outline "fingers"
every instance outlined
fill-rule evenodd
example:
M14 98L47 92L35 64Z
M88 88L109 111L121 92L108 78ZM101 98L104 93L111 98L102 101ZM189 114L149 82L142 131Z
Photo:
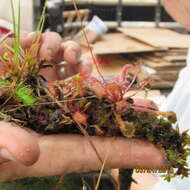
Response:
M30 48L32 44L38 40L39 40L40 43L42 40L42 34L39 32L33 32L29 33L25 32L22 32L21 37L21 45L23 49L28 48Z
M54 60L56 57L56 59L59 58L55 56L59 56L60 49L62 41L62 40L61 36L57 33L53 32L47 32L42 35L42 44L40 50L40 57L41 59L46 58L51 59L49 60Z
M57 175L65 173L80 172L85 172L93 170L99 170L102 166L102 162L98 158L94 150L87 139L85 137L74 135L49 135L39 138L40 152L40 156L37 162L31 166L27 167L23 165L12 162L7 162L0 165L1 174L0 177L0 181L4 181L21 178L28 177L33 177L48 176ZM108 151L108 158L105 167L108 168L123 168L146 167L160 167L165 164L164 157L160 151L153 145L147 142L135 139L113 138L91 137L91 139L103 161Z
M32 36L29 32L29 34L26 32L21 32L21 40L20 38L21 47L24 48L30 47L32 39L35 38L33 37L37 35L35 33L32 33ZM0 42L0 56L1 56L7 51L7 47L5 46L8 46L13 47L14 37L15 37L14 34L11 36L10 36L4 40L3 40L1 44ZM3 73L3 66L0 62L0 77Z
M78 64L80 62L81 54L81 50L80 46L76 43L72 41L68 41L63 43L62 43L61 47L62 47L64 54L63 53L64 57L64 60L69 63L72 64Z
M66 41L68 42L63 42L61 45L62 59L61 61L65 60L66 64L62 65L57 68L58 69L60 78L64 79L65 78L69 77L80 72L81 68L82 68L82 64L83 60L81 60L81 50L80 46L76 43L72 41Z
M44 59L44 58L48 59L52 62L54 63L58 63L58 62L62 61L62 52L61 47L62 39L59 34L58 34L54 32L47 32L42 35L42 44L40 49L39 56L40 59ZM56 65L53 65L52 68L47 68L41 69L40 73L47 79L50 81L54 81L59 79L59 71Z
M0 55L1 55L7 51L7 47L5 46L9 46L12 47L13 45L15 35L13 34L14 35L10 36L4 40L0 43ZM27 47L31 44L28 43L28 37L27 39L28 33L26 32L21 32L21 40L20 38L21 45L23 48Z
M35 39L39 39L39 42L41 42L41 44L39 52L39 59L44 59L44 58L48 59L53 62L55 62L59 60L61 60L61 56L60 51L62 39L57 33L53 32L47 32L43 34L42 34L38 32L34 32L27 34L27 36L22 36L21 41L22 47L24 48L28 48L37 40ZM51 81L58 80L59 78L57 71L56 66L53 66L53 68L48 67L50 68L41 69L40 73L48 80Z
M85 60L81 59L81 61L77 64L70 64L68 63L61 66L60 66L59 70L60 68L60 75L59 73L60 79L63 79L69 77L78 73L81 73L86 75L90 75L90 74L92 71L92 66L91 62L88 62L90 61L83 59Z
M37 143L37 140L30 134L23 129L11 125L11 124L3 122L0 122L0 162L9 161L14 161L21 164L26 165L31 165L35 162L36 162L39 156L39 147Z
M68 65L64 67L64 70L66 74L63 78L65 78L78 73L88 73L88 74L92 71L92 67L90 61L87 61L87 59L81 58L81 50L80 46L76 43L71 41L69 41L62 43L62 39L59 34L58 34L54 32L47 32L43 34L36 32L29 33L23 32L21 35L21 45L23 49L31 47L32 44L38 37L41 43L39 54L39 58L42 59L46 58L47 59L54 63L59 63L63 61L69 62L68 63ZM52 69L50 68L42 69L40 73L47 79L50 81L52 81L60 79L60 75L62 78L60 71L60 66L55 64ZM13 44L13 38L8 38L5 42L7 45L12 46ZM3 54L6 50L7 49L2 46L0 48L0 54ZM0 75L2 75L2 71L3 71L2 65L0 65Z
M32 166L27 170L26 175L30 177L35 176L40 176L55 175L63 173L84 172L94 170L99 170L102 165L95 152L87 139L83 137L74 135L53 135L49 136L43 136L39 142L41 151L40 157L38 161ZM155 146L151 144L144 141L134 139L116 138L110 138L90 137L97 150L102 160L104 160L107 151L109 151L108 159L106 163L106 168L123 168L146 167L159 167L165 164L163 155Z

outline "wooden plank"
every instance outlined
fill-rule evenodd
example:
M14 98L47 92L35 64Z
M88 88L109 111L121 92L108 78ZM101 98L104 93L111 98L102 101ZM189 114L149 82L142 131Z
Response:
M171 70L167 71L163 70L165 71L160 71L155 74L156 75L151 75L151 77L156 78L159 80L170 81L176 81L178 77L179 71L169 71Z
M173 62L181 62L179 61L185 62L187 57L186 55L165 55L167 56L163 56L162 59L166 61Z
M94 53L100 55L107 54L111 54L128 53L147 52L151 52L156 51L161 49L159 48L151 47L151 46L138 41L127 36L121 33L112 33L104 35L101 41L97 42L93 45L93 49Z
M97 56L98 63L99 65L99 69L102 75L103 75L109 79L110 78L114 76L119 74L124 66L127 64L131 64L131 62L127 59L121 55L115 54L116 55L112 54L114 55L101 55ZM91 73L95 76L99 76L98 72L97 72L96 68L93 68L93 73Z
M145 62L144 64L158 71L168 70L177 71L183 68L184 67L179 66L175 66L173 67L170 65L166 66L165 64L165 66L161 65L160 66L150 62L149 60L149 62Z
M174 81L156 81L158 82L151 83L151 88L154 89L162 89L173 88L176 82Z
M144 98L148 98L157 96L161 96L161 94L160 90L147 90L149 91L142 90L136 91L138 90L129 90L131 91L127 92L125 96L130 96L136 94L134 93L138 93L134 96L132 97L141 98L139 97Z
M149 59L143 59L143 64L154 69L158 71L163 70L179 70L185 66L186 64L186 62L169 62L161 60L160 61L156 61Z
M150 28L119 28L118 30L122 32L128 36L132 37L141 41L154 47L161 48L189 48L190 46L190 35L182 34L166 29Z

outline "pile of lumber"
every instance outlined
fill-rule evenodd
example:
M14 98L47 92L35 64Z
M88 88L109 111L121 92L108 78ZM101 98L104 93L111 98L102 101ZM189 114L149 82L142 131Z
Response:
M157 52L150 54L145 54L141 56L143 65L142 70L144 71L142 71L146 76L147 77L151 77L155 79L155 81L152 85L152 87L157 88L172 88L174 85L178 77L179 71L186 65L186 61L187 49L169 49L168 51L164 52Z
M103 36L102 40L98 42L93 45L94 52L98 57L98 58L102 72L107 76L111 76L117 74L123 65L127 63L134 64L138 62L139 59L142 64L142 74L138 77L142 80L151 77L155 79L155 81L152 85L152 87L157 89L168 88L172 88L176 81L177 80L179 71L186 65L186 57L188 49L190 46L190 35L186 34L181 34L167 29L145 28L119 28L120 33L109 33Z

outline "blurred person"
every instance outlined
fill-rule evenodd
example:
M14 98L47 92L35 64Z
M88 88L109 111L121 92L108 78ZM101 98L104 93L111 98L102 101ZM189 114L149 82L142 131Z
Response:
M171 93L167 98L166 103L160 108L164 111L172 111L176 113L180 129L181 132L190 129L190 72L190 49L187 58L187 64L185 68L181 70L177 81ZM155 177L149 174L135 174L134 177L138 181L138 185L133 184L132 190L158 190L162 189L163 190L188 190L190 183L190 177L183 179L177 177L169 182L164 181L160 178ZM163 5L169 14L177 21L187 29L190 30L190 0L162 0ZM188 159L189 167L190 169L190 159Z

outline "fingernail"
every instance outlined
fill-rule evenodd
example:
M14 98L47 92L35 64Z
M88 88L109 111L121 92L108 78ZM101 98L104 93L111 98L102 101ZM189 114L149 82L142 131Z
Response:
M14 161L15 160L9 151L5 149L1 149L0 152L0 157L2 157L4 159Z

